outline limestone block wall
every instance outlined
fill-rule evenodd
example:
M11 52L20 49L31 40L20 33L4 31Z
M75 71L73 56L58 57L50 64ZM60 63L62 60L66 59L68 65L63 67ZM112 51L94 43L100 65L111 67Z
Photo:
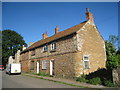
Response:
M75 59L76 64L75 69L77 73L76 72L76 76L80 76L79 75L84 73L85 74L90 74L88 73L93 72L100 68L105 68L106 57L105 44L103 39L95 26L90 24L91 23L87 23L83 28L82 30L78 31L78 35L77 33L76 37L78 41L78 49L79 51L77 54L76 52ZM89 56L89 60L90 68L88 69L84 69L83 56L85 55ZM83 44L81 46L79 43ZM79 40L80 38L80 41Z
M14 61L13 57L11 55L8 60L8 64L12 64Z
M16 58L14 59L16 59L16 63L19 63L20 61L20 50L18 50L16 54Z

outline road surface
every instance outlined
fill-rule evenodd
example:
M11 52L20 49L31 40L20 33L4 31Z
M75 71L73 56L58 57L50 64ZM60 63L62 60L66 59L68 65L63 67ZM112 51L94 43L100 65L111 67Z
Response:
M78 88L74 86L71 86L59 83L46 80L36 78L27 76L19 75L11 75L5 74L4 70L2 73L3 73L2 78L2 88Z

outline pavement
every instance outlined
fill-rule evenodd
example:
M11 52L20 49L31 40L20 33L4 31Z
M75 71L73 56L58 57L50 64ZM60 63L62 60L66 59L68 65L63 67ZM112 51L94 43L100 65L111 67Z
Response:
M72 85L80 87L91 88L109 88L101 85L93 85L86 83L84 83L73 80L62 78L49 77L41 76L36 75L28 73L23 73L23 75L34 77L43 79L56 82L62 82L69 85Z

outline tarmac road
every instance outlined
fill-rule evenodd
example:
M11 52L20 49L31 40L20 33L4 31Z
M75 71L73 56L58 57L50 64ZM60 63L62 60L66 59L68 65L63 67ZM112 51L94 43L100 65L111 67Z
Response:
M2 74L3 72L2 77L2 88L78 88L74 86L71 86L59 83L46 80L36 78L27 76L17 75L10 75L6 74L3 70Z

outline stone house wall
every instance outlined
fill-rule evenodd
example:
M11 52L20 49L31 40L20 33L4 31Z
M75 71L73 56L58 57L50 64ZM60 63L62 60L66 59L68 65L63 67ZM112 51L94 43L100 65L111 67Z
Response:
M82 74L89 74L91 72L97 71L96 70L101 68L105 68L106 57L105 44L103 39L100 34L96 28L96 26L95 25L88 22L89 23L86 23L82 29L83 30L79 30L77 35L76 36L78 48L79 52L74 55L75 57L74 56L75 67L76 77L80 76ZM89 56L89 62L90 68L88 69L84 69L83 64L84 66L83 60L83 56L85 55Z
M44 52L43 51L43 46L40 47L35 49L35 55L31 55L31 51L27 52L26 51L26 53L21 55L22 61L22 63L24 63L22 70L23 72L27 72L26 71L28 68L31 72L35 72L37 71L36 68L37 66L36 65L37 61L40 61L40 72L45 72L46 74L50 74L50 60L53 59L54 59L55 64L54 65L54 72L56 77L66 77L67 79L67 76L70 77L76 76L74 74L74 67L73 54L77 51L76 46L75 39L74 41L75 34L73 34L68 36L67 36L58 40L56 40L56 51L54 52L49 51L51 50L51 43L48 43L48 51ZM47 69L45 70L42 69L42 62L43 60L47 60ZM31 68L30 63L32 61L34 61L34 70L30 70L30 66ZM25 56L26 57L28 55L29 55L28 58L29 56L29 60L26 60ZM28 63L30 64L25 66L25 63L29 64ZM25 54L27 53L28 53L29 54Z
M51 43L53 42L48 43L48 51L44 52L43 51L43 45L35 49L35 55L31 55L32 51L27 52L27 54L22 54L22 63L24 63L23 67L23 71L27 71L27 69L31 71L31 72L35 72L37 71L36 69L37 61L40 61L40 72L45 72L46 74L50 74L50 60L53 59L54 59L54 69L55 77L59 77L72 78L80 76L82 74L87 74L91 72L93 72L100 68L105 68L106 55L105 50L105 44L103 39L100 35L100 34L94 25L88 22L86 25L77 32L77 34L75 33L68 36L62 38L58 40L55 40L56 44L56 50L55 52L51 52ZM88 69L84 69L83 57L84 55L88 55L89 57L90 68ZM47 69L45 70L42 69L42 62L43 60L47 60ZM30 66L31 61L34 61L34 70L30 70L31 64ZM28 58L29 59L25 59L26 55Z

